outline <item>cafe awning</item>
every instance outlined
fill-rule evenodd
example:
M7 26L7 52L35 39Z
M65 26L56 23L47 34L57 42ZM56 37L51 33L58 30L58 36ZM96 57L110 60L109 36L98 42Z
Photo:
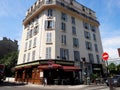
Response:
M80 71L81 69L79 67L75 66L62 66L63 70L66 71Z
M45 69L57 69L63 67L61 65L57 64L52 64L50 65L42 65L38 66L38 68Z

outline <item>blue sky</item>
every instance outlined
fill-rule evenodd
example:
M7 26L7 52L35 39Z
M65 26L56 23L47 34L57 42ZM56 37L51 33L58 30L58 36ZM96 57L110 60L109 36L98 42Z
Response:
M108 52L110 56L110 58L117 58L118 56L117 48L120 48L120 24L119 26L120 18L120 0L76 0L85 6L88 6L86 7L90 8L96 12L97 19L99 20L100 24L100 30L102 42L104 51ZM7 37L13 40L15 39L19 41L21 40L22 30L22 20L24 19L25 15L25 14L28 9L36 0L1 0L0 3L0 35L0 39L2 39L2 37Z

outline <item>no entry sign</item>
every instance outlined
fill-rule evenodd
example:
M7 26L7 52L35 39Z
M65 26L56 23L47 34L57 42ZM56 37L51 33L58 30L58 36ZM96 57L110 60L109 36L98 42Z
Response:
M107 52L104 52L102 55L102 59L104 60L108 60L109 56Z

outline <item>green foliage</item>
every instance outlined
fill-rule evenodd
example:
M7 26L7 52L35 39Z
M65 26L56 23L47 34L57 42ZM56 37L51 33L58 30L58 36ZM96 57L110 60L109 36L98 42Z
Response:
M117 72L117 67L114 63L110 63L112 64L108 65L108 69L111 75L118 73Z
M117 66L117 72L120 73L120 64L118 65Z
M109 66L108 64L108 69L111 71L116 71L117 66L113 63L112 62Z
M98 75L93 73L91 75L90 73L90 78L94 80L98 77Z
M13 51L15 52L12 52L6 55L1 59L0 60L0 64L4 64L6 66L5 70L6 76L13 76L14 74L13 68L16 66L18 57L18 51Z

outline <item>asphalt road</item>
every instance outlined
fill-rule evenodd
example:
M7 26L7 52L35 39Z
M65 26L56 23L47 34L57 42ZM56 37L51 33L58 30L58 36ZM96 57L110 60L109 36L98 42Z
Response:
M45 86L45 87L41 85L26 84L17 83L11 82L3 82L5 83L0 83L0 90L110 90L109 87L108 87L105 85L86 85L88 86L84 85L70 86ZM120 90L120 87L116 87L118 88L114 88L113 90Z

